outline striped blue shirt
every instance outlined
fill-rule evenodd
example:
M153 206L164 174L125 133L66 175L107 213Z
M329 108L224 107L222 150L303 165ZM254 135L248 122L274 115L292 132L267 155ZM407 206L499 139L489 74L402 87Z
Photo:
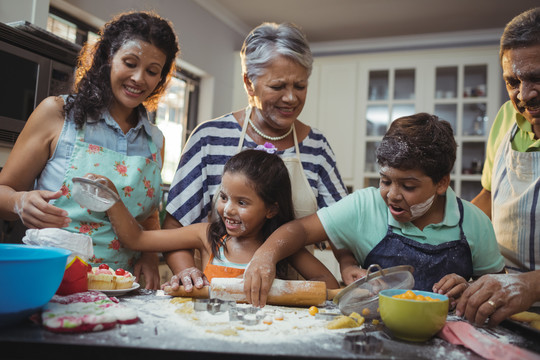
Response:
M212 198L221 181L221 177L226 161L237 153L238 144L241 134L242 128L231 113L222 117L204 122L197 127L191 135L185 147L177 170L170 188L166 210L184 226L195 223L207 221L207 217L211 210ZM346 189L336 166L335 156L327 140L319 130L311 128L309 134L299 145L300 157L305 174L317 200L319 209L325 207L338 201L347 195ZM277 154L283 158L296 157L295 146L279 152ZM258 145L246 134L242 148L254 148Z

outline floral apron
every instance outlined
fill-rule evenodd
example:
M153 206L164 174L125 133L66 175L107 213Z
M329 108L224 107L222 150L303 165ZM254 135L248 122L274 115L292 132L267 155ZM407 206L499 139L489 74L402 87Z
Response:
M393 232L389 224L387 234L371 251L367 256L363 265L365 269L372 264L378 264L383 268L387 268L400 265L410 265L414 267L414 276L415 282L414 289L418 290L431 291L434 284L447 274L455 273L468 280L473 274L473 267L471 251L462 227L463 219L463 203L457 198L460 215L459 225L460 229L460 239L437 245L423 244Z
M511 142L517 131L517 127L515 123L513 128L506 134L495 156L492 177L492 220L500 250L505 259L507 269L521 271L540 269L540 151L532 152L520 152L512 149Z
M121 268L132 272L134 264L141 253L124 248L119 241L105 212L94 212L82 207L71 198L71 191L73 187L72 177L81 177L90 172L108 177L115 184L121 199L134 217L138 220L144 220L158 208L160 197L161 174L159 165L156 161L158 155L156 146L148 134L148 143L152 156L152 160L139 156L128 156L100 146L84 142L84 128L78 130L70 163L66 172L61 189L63 196L56 200L54 205L67 211L72 221L66 230L91 236L93 241L94 255L89 261L92 265L106 263L115 268Z

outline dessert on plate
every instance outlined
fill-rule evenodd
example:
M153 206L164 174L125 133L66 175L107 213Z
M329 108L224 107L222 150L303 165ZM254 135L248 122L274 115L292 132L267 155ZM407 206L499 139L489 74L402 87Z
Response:
M99 267L89 267L87 278L89 290L109 290L130 289L133 285L135 278L130 272L120 268L115 270L111 269L107 264L100 264Z

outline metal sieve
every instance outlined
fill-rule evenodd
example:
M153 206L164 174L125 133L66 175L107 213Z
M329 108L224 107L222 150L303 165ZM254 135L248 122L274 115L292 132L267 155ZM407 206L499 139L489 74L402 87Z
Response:
M350 284L341 291L334 297L333 301L344 315L349 315L354 312L358 313L368 319L379 317L378 308L378 292L385 289L412 289L414 286L413 267L408 265L402 265L389 268L383 269L377 264L373 264L368 267L366 276Z
M72 197L78 204L92 211L103 212L107 210L120 199L117 194L102 183L104 179L91 179L83 177L73 177L72 180L73 184Z

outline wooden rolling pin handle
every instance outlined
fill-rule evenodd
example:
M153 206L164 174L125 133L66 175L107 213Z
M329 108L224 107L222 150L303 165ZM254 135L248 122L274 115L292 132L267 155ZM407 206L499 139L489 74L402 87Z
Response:
M327 289L327 300L333 300L333 298L343 289L339 288L337 289Z
M171 286L167 286L164 288L164 292L169 295L173 296L188 297L194 298L205 299L209 298L209 286L205 286L199 289L195 287L194 286L191 292L189 292L185 291L183 286L181 286L176 290L172 290Z

